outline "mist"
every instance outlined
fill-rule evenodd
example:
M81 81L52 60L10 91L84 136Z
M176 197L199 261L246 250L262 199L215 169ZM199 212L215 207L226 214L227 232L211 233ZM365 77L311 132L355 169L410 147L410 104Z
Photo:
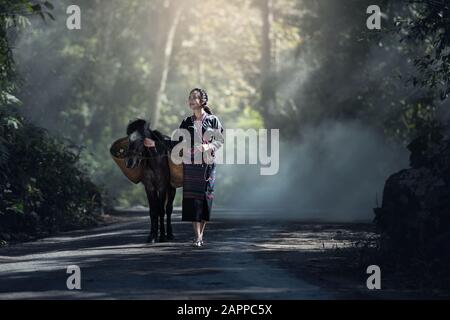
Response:
M260 176L258 165L219 165L218 170L218 181L232 180L234 187L231 193L223 194L220 181L217 188L218 199L222 199L230 207L250 210L247 214L252 215L272 217L276 214L278 219L290 219L295 218L328 221L368 221L373 219L373 208L380 204L385 180L390 174L408 165L408 152L385 140L380 133L357 121L335 122L330 121L317 127L305 128L303 137L296 142L280 142L280 166L279 173L273 176Z
M75 32L68 31L64 25L66 1L55 9L56 22L33 21L34 32L24 33L16 42L15 50L18 70L25 82L19 98L23 101L22 112L35 123L84 147L81 160L87 167L93 180L105 188L116 205L130 206L147 204L142 186L130 184L112 162L108 150L114 140L123 137L128 121L139 117L148 119L155 109L160 109L158 129L169 135L190 112L185 102L190 89L201 86L208 91L213 109L226 128L280 128L280 169L276 176L261 176L259 165L219 165L215 205L220 208L249 210L246 214L278 215L280 219L300 218L333 221L373 220L373 207L381 203L384 183L390 174L408 166L408 152L404 144L416 133L404 126L404 110L408 104L420 101L428 94L423 90L412 90L405 82L413 68L398 43L398 36L363 37L368 1L347 0L347 5L323 0L320 5L310 1L275 1L275 26L272 31L277 39L268 50L275 52L270 67L266 71L260 66L264 48L261 37L264 12L250 1L239 2L214 0L203 3L192 1L192 7L184 11L174 34L170 61L162 62L165 50L160 45L161 37L174 28L170 22L182 2L168 1L168 7L137 0L129 6L115 0L107 11L101 2L80 1L83 14L83 29ZM272 79L271 87L275 94L275 114L265 113L261 101L261 81L264 77ZM153 73L165 68L166 82L162 86L153 77ZM180 205L181 189L174 205Z

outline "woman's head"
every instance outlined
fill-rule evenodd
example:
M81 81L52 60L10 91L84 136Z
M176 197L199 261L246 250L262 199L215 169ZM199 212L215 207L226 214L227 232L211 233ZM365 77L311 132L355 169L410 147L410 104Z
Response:
M212 114L211 110L208 105L208 96L205 90L198 88L192 89L189 95L189 105L192 110L200 109L203 108L208 114Z

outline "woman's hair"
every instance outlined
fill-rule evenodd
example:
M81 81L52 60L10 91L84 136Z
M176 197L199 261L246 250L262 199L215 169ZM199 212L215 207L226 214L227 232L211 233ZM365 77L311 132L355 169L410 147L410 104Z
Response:
M208 105L208 96L206 91L200 88L193 88L195 89L191 90L190 95L195 92L198 92L200 96L200 102L202 107L205 111L206 112L211 115L213 114L210 107Z

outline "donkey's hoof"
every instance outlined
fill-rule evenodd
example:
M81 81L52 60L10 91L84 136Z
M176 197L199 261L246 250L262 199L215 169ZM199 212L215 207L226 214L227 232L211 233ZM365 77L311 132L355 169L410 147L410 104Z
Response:
M157 238L153 236L149 236L147 239L147 243L149 243L153 244L157 242Z

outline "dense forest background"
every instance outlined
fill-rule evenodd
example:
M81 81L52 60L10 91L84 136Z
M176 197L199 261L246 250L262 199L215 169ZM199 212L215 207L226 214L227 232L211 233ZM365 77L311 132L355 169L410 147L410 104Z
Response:
M205 0L92 0L60 1L0 0L1 79L0 158L1 173L0 214L9 217L11 226L45 220L49 230L66 225L89 224L93 218L88 214L116 206L147 205L142 185L133 185L122 175L108 154L111 143L124 135L127 122L138 117L149 119L154 127L169 135L189 113L186 99L191 88L202 87L208 91L213 112L219 116L225 128L279 128L281 137L280 172L275 176L259 176L259 167L222 165L218 171L216 205L240 208L282 209L285 217L313 217L337 220L371 220L385 181L390 174L408 165L408 144L416 137L434 130L444 132L448 117L449 69L449 8L445 1L376 1L383 11L381 31L366 28L368 0ZM71 3L81 7L82 30L68 30L66 9ZM181 191L176 200L179 206Z

